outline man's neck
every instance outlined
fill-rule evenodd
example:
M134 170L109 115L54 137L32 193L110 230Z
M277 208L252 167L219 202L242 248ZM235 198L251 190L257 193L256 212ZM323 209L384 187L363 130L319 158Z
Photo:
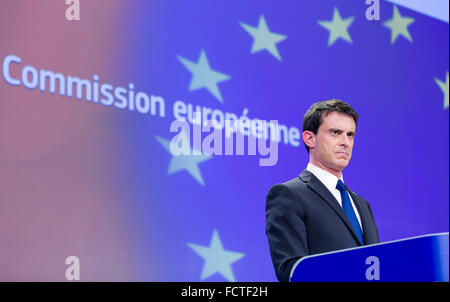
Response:
M332 174L338 178L338 179L341 178L342 172L342 170L337 170L331 169L323 165L319 162L315 160L312 158L310 158L310 163L318 168L319 168L328 172Z

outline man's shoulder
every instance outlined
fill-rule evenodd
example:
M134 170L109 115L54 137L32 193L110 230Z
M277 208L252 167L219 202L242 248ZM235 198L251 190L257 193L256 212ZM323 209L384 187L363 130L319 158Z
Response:
M271 187L270 191L277 190L288 190L292 192L297 192L300 190L307 188L306 183L303 178L301 177L305 175L304 173L305 171L309 173L309 172L305 170L300 175L289 180L281 183L276 184Z
M303 183L299 177L300 176L298 176L284 182L279 183L272 186L272 187L277 186L286 187L291 189L296 187L299 186L303 185Z

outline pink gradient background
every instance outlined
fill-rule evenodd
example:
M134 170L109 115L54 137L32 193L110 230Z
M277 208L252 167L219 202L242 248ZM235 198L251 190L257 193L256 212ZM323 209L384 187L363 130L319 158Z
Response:
M0 281L65 281L66 257L74 255L81 259L81 281L117 281L137 279L135 256L133 250L133 237L129 235L131 225L126 222L129 215L124 196L120 195L120 179L114 172L121 161L121 149L112 121L111 109L70 98L20 87L14 87L7 84L2 77L0 86ZM124 34L117 34L126 1L82 1L81 21L70 22L65 19L66 6L62 0L40 1L17 0L13 1L3 1L0 13L0 56L2 60L11 53L23 59L20 65L12 64L11 74L20 79L20 71L26 65L89 79L96 73L103 80L113 84L118 81L118 64L121 60ZM151 274L151 267L146 267L147 275Z

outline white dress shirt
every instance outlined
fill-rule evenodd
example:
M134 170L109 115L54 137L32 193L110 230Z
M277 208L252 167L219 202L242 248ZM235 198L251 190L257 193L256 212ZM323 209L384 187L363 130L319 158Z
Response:
M329 172L317 167L310 163L309 162L306 169L315 175L325 186L332 194L336 199L342 208L342 200L340 191L336 187L339 179L343 182L343 175L341 172L341 177L338 179L337 177ZM351 196L348 192L352 206L357 218L360 225L362 231L363 231L360 216Z

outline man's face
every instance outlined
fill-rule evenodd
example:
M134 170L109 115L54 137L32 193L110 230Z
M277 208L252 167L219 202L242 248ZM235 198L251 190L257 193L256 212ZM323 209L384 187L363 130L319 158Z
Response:
M331 112L326 117L324 112L322 118L322 122L313 140L315 145L310 151L312 158L317 166L326 170L336 175L340 175L341 171L348 165L351 158L354 141L354 137L356 130L356 125L354 119L350 116L337 112Z

